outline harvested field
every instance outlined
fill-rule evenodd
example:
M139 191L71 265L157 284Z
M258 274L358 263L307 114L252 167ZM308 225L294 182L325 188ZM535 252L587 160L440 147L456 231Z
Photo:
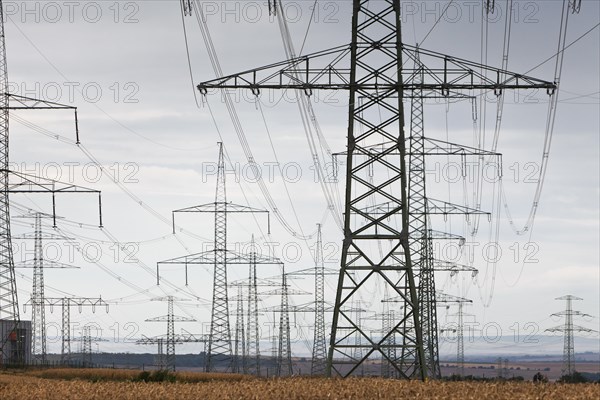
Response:
M431 382L403 381L369 378L334 380L314 378L262 379L244 378L233 379L224 374L209 377L205 374L197 374L197 382L191 382L193 374L187 374L188 381L175 383L139 382L123 380L130 371L113 373L114 380L96 380L93 376L71 371L63 380L56 374L48 374L48 370L24 373L0 373L0 396L3 400L14 399L148 399L283 399L391 399L407 398L473 400L486 399L589 399L600 398L600 384L565 385L561 384L534 384L530 382L481 383L477 382Z

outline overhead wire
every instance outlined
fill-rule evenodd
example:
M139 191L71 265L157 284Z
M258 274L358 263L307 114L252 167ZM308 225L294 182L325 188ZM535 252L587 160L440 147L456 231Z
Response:
M243 127L238 115L236 108L230 95L227 91L222 91L222 97L235 131L248 163L251 165L256 165L256 160L249 144ZM208 54L210 62L216 76L223 76L222 70L220 64L204 14L202 7L201 7L196 0L193 4L195 14ZM262 175L259 175L256 182L260 189L263 196L267 202L269 209L285 229L289 233L296 237L302 237L302 235L293 228L279 210L276 203L264 181ZM213 121L217 121L216 120L213 113ZM208 103L207 98L204 102Z

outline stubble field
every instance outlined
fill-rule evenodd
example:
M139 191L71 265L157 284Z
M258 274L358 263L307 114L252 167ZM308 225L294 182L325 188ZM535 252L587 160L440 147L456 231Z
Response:
M112 370L69 370L51 370L20 373L0 372L0 396L1 400L18 399L148 399L262 399L268 400L315 399L400 399L404 398L473 400L488 399L600 399L600 384L586 384L568 385L551 383L545 384L535 384L528 382L485 383L481 382L427 382L391 380L375 378L337 379L306 378L258 379L234 375L180 374L176 383L132 381L139 372Z

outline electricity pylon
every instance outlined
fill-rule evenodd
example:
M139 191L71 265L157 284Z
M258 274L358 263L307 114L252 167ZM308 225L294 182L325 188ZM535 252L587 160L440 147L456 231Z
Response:
M175 234L175 213L214 213L214 250L159 262L157 266L161 264L184 264L186 269L186 286L187 284L187 268L189 264L212 264L214 268L213 279L213 292L210 331L206 367L207 372L214 371L218 364L224 364L226 370L231 369L232 357L232 348L229 315L229 305L227 271L227 264L250 264L248 255L238 254L227 249L227 214L232 213L267 213L268 217L268 211L231 203L228 203L226 194L225 163L223 144L219 142L219 155L217 169L217 180L215 198L215 202L173 211L173 230ZM259 263L268 264L268 260L260 256ZM157 272L157 283L159 283L159 276Z
M472 303L472 300L440 292L436 292L436 301L438 305L445 304L448 309L450 304L457 304L458 308L457 313L452 315L457 317L457 326L455 330L457 341L457 363L458 373L460 376L464 376L464 322L463 318L465 315L463 312L463 306L468 303Z
M36 363L46 364L47 346L45 315L45 299L44 270L48 268L79 268L79 267L55 261L44 260L43 247L43 239L49 239L54 240L67 238L63 236L51 234L44 234L42 228L42 218L53 218L53 216L39 212L31 213L19 217L23 218L34 218L34 232L21 235L13 238L24 239L34 239L34 258L31 260L23 260L21 263L15 262L15 268L33 268L33 277L32 292L29 303L32 308L31 334L32 352L33 358Z
M315 267L292 272L287 275L291 277L311 275L314 276L315 287L313 308L314 318L314 326L313 345L311 363L311 376L321 376L326 374L327 360L327 339L325 325L325 295L324 291L325 285L325 275L337 275L338 271L324 267L324 261L322 237L321 224L317 224L317 236L314 257Z
M279 313L279 329L277 346L275 348L275 327L273 334L274 347L272 351L276 352L276 374L280 377L293 375L291 339L290 312L304 311L301 307L289 305L289 295L305 295L310 293L300 290L289 289L288 278L288 274L285 273L285 266L281 264L282 275L281 276L281 286L277 289L268 291L261 293L264 295L280 295L280 305L263 309L263 311L271 311ZM275 323L275 316L273 320Z
M279 329L279 340L277 364L277 376L289 376L293 375L293 369L291 355L292 355L290 337L289 303L287 278L284 267L282 264L282 275L281 298L281 307Z
M83 367L92 367L92 342L91 331L90 326L83 326L82 343L82 355Z
M327 357L325 326L325 301L324 297L325 273L322 238L321 228L321 224L318 224L317 235L317 241L315 251L315 312L313 347L311 365L311 376L326 375Z
M257 376L261 376L261 372L260 341L261 337L259 321L258 297L265 294L258 291L258 287L275 287L280 288L281 284L273 280L265 279L259 279L257 276L257 256L254 236L252 236L252 240L248 255L250 263L249 268L249 275L248 279L231 282L230 286L246 287L248 292L247 303L247 321L245 347L245 373Z
M13 336L10 332L4 337L0 337L0 361L7 364L12 363L21 364L25 361L24 347L21 342L21 335L16 331L20 329L20 318L11 238L9 193L51 193L54 207L55 193L63 193L84 192L101 194L98 191L54 181L39 177L9 170L9 110L26 110L61 109L74 110L76 134L76 142L79 143L76 107L46 101L12 94L8 90L8 75L5 36L3 2L0 0L0 193L0 319L14 322L12 332L16 334L17 340L14 344L8 339ZM14 181L10 182L8 177L12 177ZM100 227L102 223L100 211Z
M566 304L566 310L551 315L553 316L564 316L565 320L564 325L558 326L551 328L545 330L549 332L560 332L564 333L564 347L562 373L564 375L571 375L574 371L575 373L574 340L573 332L594 332L594 330L573 324L573 316L580 317L590 316L589 314L581 313L583 312L573 310L572 301L578 301L584 299L571 295L566 295L561 297L556 298L556 300L565 300Z
M428 372L417 285L410 242L407 153L407 136L405 132L404 98L415 96L426 98L444 98L469 95L472 90L493 91L498 94L507 89L546 89L551 92L557 87L553 83L402 44L401 29L401 0L353 0L352 43L201 83L197 87L204 96L211 89L248 89L258 96L261 89L287 89L302 90L309 96L315 90L349 90L349 95L344 226L341 265L332 324L328 361L328 375L349 376L371 357L387 357L386 342L394 335L397 351L403 359L388 359L399 377L426 379ZM404 314L396 316L388 331L376 337L360 327L344 309L356 299L375 296L374 304L383 298L383 290L373 290L388 286L391 295L401 296L404 300ZM337 361L350 357L355 345L348 340L356 333L362 334L363 357L351 364ZM374 181L370 182L362 175L374 171ZM422 74L417 74L411 63L418 64ZM428 327L424 337L430 336L435 327ZM385 207L372 206L385 203ZM451 149L443 149L446 155Z
M247 361L246 357L247 353L246 348L246 338L244 316L243 297L244 299L243 287L240 285L237 286L238 292L236 299L236 314L234 348L234 354L232 367L232 371L236 373L247 373Z
M173 331L171 335L165 335L165 334L154 337L148 337L142 334L142 338L137 340L134 344L141 345L149 345L153 344L157 345L157 354L155 357L155 365L161 370L169 370L174 371L175 369L174 346L173 347L173 357L168 357L165 351L165 347L167 347L168 340L167 336L171 336L171 342L173 345L188 343L204 343L206 351L206 344L208 341L208 335L194 334L188 332L182 329L182 334L175 334Z
M44 297L45 306L50 308L51 314L56 306L61 306L62 314L61 339L61 364L69 364L71 353L71 347L70 314L70 308L73 306L77 306L80 314L82 311L83 307L90 307L93 313L95 313L96 307L102 306L106 308L106 312L109 313L109 304L104 301L101 297L96 298L84 297L70 297L54 298ZM31 303L27 302L24 307Z
M166 344L166 352L164 360L164 367L168 370L175 371L175 346L177 342L175 332L175 322L195 322L196 320L188 317L176 316L174 313L174 300L181 301L185 301L185 299L177 299L173 296L166 296L151 299L151 301L166 301L168 304L168 311L167 315L146 319L146 322L167 322L167 328L166 337L164 341Z

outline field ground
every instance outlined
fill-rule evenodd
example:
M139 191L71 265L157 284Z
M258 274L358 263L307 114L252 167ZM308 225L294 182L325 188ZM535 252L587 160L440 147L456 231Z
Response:
M130 381L137 373L130 370L48 370L24 372L0 372L0 396L1 400L18 399L139 399L221 399L278 399L390 399L409 398L462 400L477 399L554 399L584 400L600 398L600 384L586 384L568 385L551 383L545 384L535 384L528 382L481 383L477 382L444 382L436 381L426 382L389 380L377 378L356 378L343 380L337 379L311 378L261 379L243 377L238 375L190 373L182 373L180 377L186 382L168 383L151 383Z

